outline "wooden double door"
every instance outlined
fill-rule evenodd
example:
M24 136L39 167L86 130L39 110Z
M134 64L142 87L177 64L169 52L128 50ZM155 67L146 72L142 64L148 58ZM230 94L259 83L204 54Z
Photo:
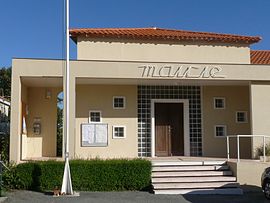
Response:
M184 156L184 132L183 128L184 124L183 107L183 103L155 103L155 150L156 156Z

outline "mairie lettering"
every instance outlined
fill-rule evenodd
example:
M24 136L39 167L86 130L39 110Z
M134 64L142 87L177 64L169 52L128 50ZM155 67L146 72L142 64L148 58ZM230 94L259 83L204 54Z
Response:
M141 77L152 78L225 78L226 76L221 74L222 72L222 68L218 66L189 66L185 65L175 66L158 66L144 65L137 67L140 69L141 73Z

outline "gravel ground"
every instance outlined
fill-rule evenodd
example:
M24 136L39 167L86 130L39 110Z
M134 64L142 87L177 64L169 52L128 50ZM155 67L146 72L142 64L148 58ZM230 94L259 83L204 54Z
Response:
M80 192L80 197L54 197L48 194L41 193L29 191L15 191L7 193L8 200L5 202L16 203L37 203L42 202L46 203L63 202L72 203L70 202L82 203L86 202L103 203L132 203L136 202L149 203L185 203L217 203L256 203L269 203L270 201L266 200L261 192L246 193L243 195L156 195L145 192Z

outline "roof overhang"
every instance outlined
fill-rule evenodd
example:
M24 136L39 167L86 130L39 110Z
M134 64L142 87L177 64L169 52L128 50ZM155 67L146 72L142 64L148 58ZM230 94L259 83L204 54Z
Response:
M226 43L251 44L259 42L262 38L258 36L246 36L230 34L215 33L209 32L200 32L181 30L166 29L156 28L79 28L77 29L70 29L70 35L72 40L76 42L78 37L97 38L118 39L132 40L163 41L168 41L172 42L173 41L178 42L182 41L203 42Z

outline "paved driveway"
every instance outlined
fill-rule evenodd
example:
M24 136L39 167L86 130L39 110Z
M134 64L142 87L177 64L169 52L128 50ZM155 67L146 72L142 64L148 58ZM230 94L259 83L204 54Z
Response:
M80 192L80 197L54 197L40 193L28 191L15 191L7 194L8 198L7 202L16 203L37 203L41 202L50 203L58 202L77 203L87 203L91 202L98 203L135 203L133 202L151 203L211 203L264 203L262 202L269 203L270 201L266 200L261 192L251 193L246 193L242 196L220 195L155 195L145 192Z

